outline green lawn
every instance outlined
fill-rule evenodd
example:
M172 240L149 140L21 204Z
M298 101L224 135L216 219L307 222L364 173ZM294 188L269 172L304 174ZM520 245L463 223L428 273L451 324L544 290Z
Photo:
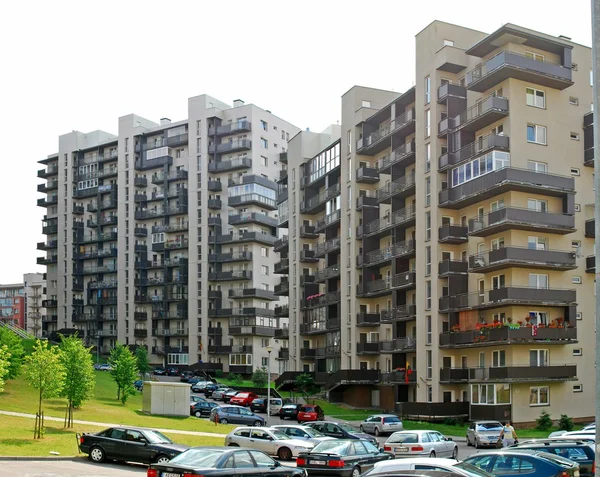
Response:
M222 378L216 378L217 383L222 384L224 384L231 387L241 386L242 387L255 387L254 383L250 380L243 380L239 382L234 382L224 377L220 377ZM275 389L275 383L273 380L271 383L271 389Z
M101 431L102 427L95 427L75 425L73 429L63 429L61 422L45 421L45 437L40 440L33 440L33 419L6 416L2 416L2 426L0 426L0 456L49 456L51 452L59 452L61 456L76 456L78 452L76 437L76 433ZM192 446L207 445L223 445L223 438L213 437L206 437L165 433L169 438L178 443Z
M130 398L125 405L116 399L116 386L108 372L102 372L96 371L96 385L94 398L84 404L81 409L74 410L74 419L100 422L114 424L124 424L158 428L207 432L225 434L235 427L227 424L217 426L205 419L198 419L194 417L173 417L148 415L142 412L142 394L138 393ZM34 414L37 410L37 400L36 391L20 376L19 378L7 382L4 393L0 394L0 410L11 411ZM66 399L53 399L43 401L44 415L64 418L66 405Z

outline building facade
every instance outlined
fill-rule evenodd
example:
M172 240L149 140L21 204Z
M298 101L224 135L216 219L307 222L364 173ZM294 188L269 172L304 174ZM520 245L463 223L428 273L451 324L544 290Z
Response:
M25 292L23 284L14 284L0 285L0 319L3 323L21 328L24 328L25 320Z
M25 302L24 306L25 310L24 326L23 327L28 333L37 338L42 337L42 325L43 321L48 319L46 313L43 303L45 299L46 283L42 274L35 273L24 274L24 283L23 283L25 298Z
M437 402L439 411L479 418L511 419L517 422L533 422L543 410L585 419L594 415L593 361L583 357L594 349L594 279L590 273L594 251L590 233L594 201L591 138L591 50L562 37L554 37L509 24L490 34L436 21L416 35L416 86L402 94L354 86L342 98L341 140L303 153L302 134L290 141L286 195L297 194L297 206L291 202L285 251L289 249L290 325L288 372L280 377L279 386L292 382L296 373L309 371L333 398L361 406L371 405L391 409L403 402L403 413L416 413ZM331 164L319 154L339 144L339 158Z
M277 278L272 271L276 258L272 248L277 236L276 184L289 140L299 130L270 112L236 99L232 107L209 96L203 95L188 99L188 119L174 123L165 118L158 123L131 114L120 118L117 136L101 131L84 134L76 131L59 137L59 152L39 162L47 166L37 174L48 181L37 188L47 196L37 202L48 211L42 226L48 240L37 247L48 251L38 262L47 266L47 296L44 303L51 318L42 325L46 334L62 329L77 329L87 342L106 354L117 343L148 346L152 362L168 365L202 364L206 368L247 374L268 363L268 348L281 346L274 333L287 327L287 319L275 316Z

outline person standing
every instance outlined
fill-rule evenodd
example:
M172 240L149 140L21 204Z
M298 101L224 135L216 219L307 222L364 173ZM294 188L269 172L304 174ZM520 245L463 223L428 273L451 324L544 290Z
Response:
M502 439L503 447L507 447L511 446L517 442L518 440L515 430L510 421L506 421L506 422L502 430L500 435L500 439Z

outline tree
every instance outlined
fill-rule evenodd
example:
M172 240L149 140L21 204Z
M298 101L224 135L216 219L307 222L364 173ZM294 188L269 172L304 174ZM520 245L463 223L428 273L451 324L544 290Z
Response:
M148 351L146 346L138 346L135 351L135 355L137 362L137 367L142 378L144 378L146 374L150 371L150 367L148 359Z
M33 353L25 357L24 361L25 365L24 369L26 378L31 386L35 388L39 392L38 409L35 425L34 434L34 438L41 439L43 432L43 420L42 403L43 399L53 398L58 396L63 388L65 375L63 366L61 360L61 350L57 347L49 346L47 341L37 340L33 348Z
M316 394L320 388L314 383L314 378L311 374L305 373L297 376L295 380L295 387L304 395L307 400L310 395Z
M2 345L0 348L0 393L4 392L4 386L5 382L4 378L8 375L10 363L10 358L11 356L6 345Z
M262 388L266 387L268 380L268 374L265 368L264 367L262 368L257 368L252 375L252 380L253 384L257 387Z
M137 360L129 348L121 344L117 344L115 348L111 352L110 356L108 360L112 367L111 374L117 385L117 399L120 399L123 404L125 404L129 396L136 393L133 383L137 377L139 372L137 365Z
M21 338L20 338L12 332L4 327L0 327L0 346L6 345L7 349L10 354L8 369L8 372L5 378L8 379L13 379L19 375L23 361L24 351Z
M65 418L65 427L73 427L73 408L78 408L87 400L91 399L95 386L95 376L91 348L86 348L81 339L76 336L65 337L61 335L61 342L60 347L61 353L60 360L65 372L65 382L61 395L67 399L67 408Z

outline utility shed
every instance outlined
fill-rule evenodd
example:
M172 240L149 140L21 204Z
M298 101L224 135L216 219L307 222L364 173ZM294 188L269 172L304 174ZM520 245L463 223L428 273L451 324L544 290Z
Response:
M157 415L182 416L190 416L190 385L186 383L145 381L143 389L143 411L150 414Z

